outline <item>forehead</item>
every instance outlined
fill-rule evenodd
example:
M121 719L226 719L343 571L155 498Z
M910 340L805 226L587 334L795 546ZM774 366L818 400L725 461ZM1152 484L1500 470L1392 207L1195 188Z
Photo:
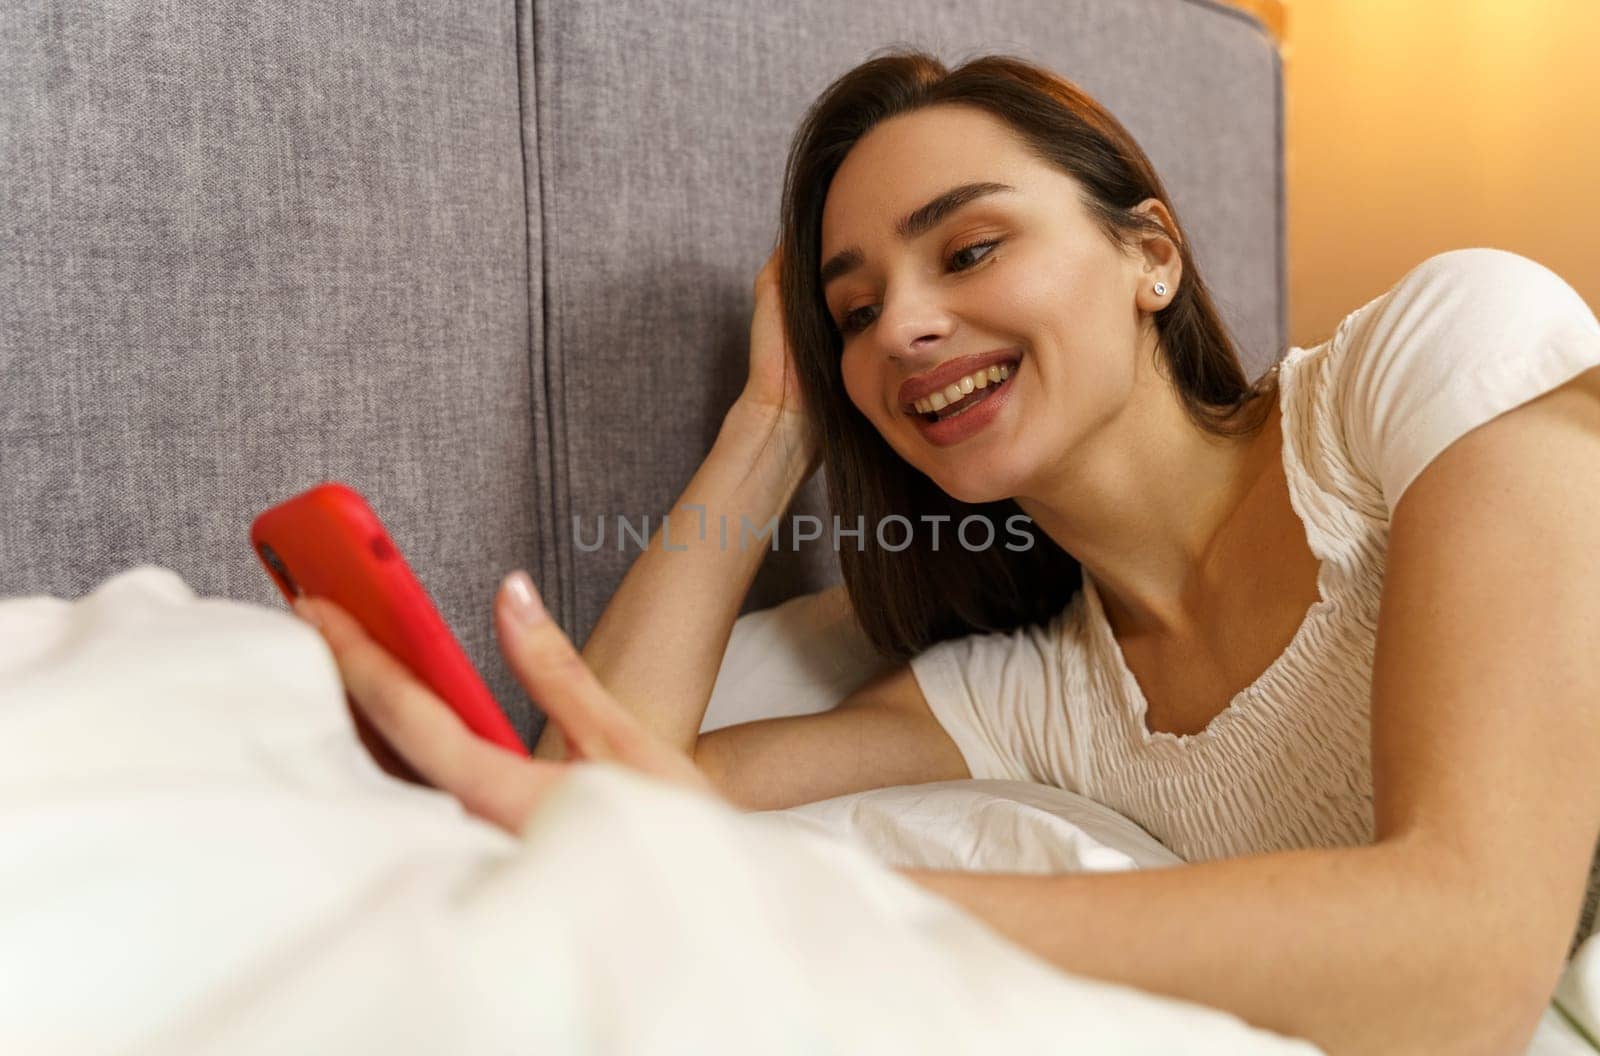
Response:
M853 146L835 174L824 203L821 232L823 257L847 241L878 226L888 227L894 220L950 187L969 182L1001 182L1023 190L1045 166L1027 150L1025 141L1000 119L974 106L943 104L898 116L876 126Z

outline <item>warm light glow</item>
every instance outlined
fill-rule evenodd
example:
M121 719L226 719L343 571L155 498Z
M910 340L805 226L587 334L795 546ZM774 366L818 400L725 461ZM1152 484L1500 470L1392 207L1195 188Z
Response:
M1284 39L1286 8L1289 0L1232 0L1232 6L1248 11L1262 22L1270 34L1280 41Z
M1285 77L1290 278L1290 342L1312 345L1329 336L1345 314L1377 295L1427 255L1453 248L1490 245L1530 256L1565 277L1594 308L1600 308L1600 12L1595 0L1296 0L1279 5ZM1261 18L1260 3L1239 2Z

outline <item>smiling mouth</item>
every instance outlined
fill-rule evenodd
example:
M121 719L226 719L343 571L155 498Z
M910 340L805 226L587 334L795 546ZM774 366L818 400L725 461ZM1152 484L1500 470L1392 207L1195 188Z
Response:
M962 414L986 400L1007 384L1017 368L1017 363L990 366L965 377L940 392L915 401L909 410L929 424Z

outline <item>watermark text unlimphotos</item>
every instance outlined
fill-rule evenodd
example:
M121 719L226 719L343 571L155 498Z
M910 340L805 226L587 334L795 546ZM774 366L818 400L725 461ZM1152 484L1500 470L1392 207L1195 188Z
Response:
M1028 515L1012 514L1004 522L1007 539L1000 540L993 520L973 514L956 521L949 514L922 515L915 520L896 513L881 519L870 532L861 514L851 527L834 514L829 527L821 517L800 513L789 518L789 549L798 551L803 543L826 539L836 553L851 543L859 552L866 549L869 538L885 551L898 552L909 548L922 534L931 550L958 546L973 553L1001 545L1013 552L1028 551L1034 544L1034 535L1025 528L1032 523ZM677 509L696 512L697 519L688 523L669 514L659 517L659 547L668 552L688 551L690 541L707 542L713 529L718 549L761 547L779 551L778 515L759 525L742 514L734 521L721 514L710 525L704 504L685 504ZM649 548L653 535L650 516L641 516L638 524L620 513L613 518L612 547L617 550ZM582 552L595 552L608 546L607 519L597 514L589 525L581 515L572 516L574 545Z

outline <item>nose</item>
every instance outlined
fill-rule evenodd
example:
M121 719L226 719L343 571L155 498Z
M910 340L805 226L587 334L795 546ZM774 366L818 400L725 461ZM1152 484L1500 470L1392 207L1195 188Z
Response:
M900 292L891 299L886 296L879 320L877 335L886 355L893 359L920 359L943 344L953 330L954 321L950 313L931 291L911 289Z

